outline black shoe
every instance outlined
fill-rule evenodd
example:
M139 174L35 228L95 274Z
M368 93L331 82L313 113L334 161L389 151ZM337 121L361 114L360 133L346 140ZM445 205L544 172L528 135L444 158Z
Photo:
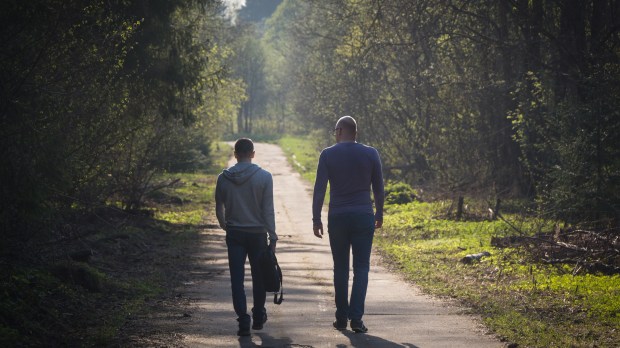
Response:
M237 333L238 336L250 336L251 334L250 329L248 328L239 328L238 332Z
M246 316L242 318L238 318L237 320L239 323L237 334L239 336L250 336L250 316Z
M347 320L345 319L336 319L333 323L334 328L338 330L345 330L347 326Z
M266 322L267 320L267 316L265 313L261 319L258 319L254 318L253 320L252 329L255 330L261 330Z
M350 325L352 330L357 333L366 333L368 330L365 326L362 320L351 320Z

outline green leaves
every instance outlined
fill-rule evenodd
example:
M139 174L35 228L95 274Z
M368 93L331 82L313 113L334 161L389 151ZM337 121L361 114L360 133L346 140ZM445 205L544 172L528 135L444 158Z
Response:
M195 1L147 2L139 0L117 2L72 0L39 2L4 1L0 6L0 18L3 22L1 41L4 54L0 55L0 73L3 91L0 97L0 178L3 200L0 204L1 234L26 240L34 237L27 231L44 231L42 238L52 237L55 231L36 226L62 219L62 211L73 209L91 209L111 201L124 202L124 209L139 209L144 193L150 189L153 175L162 170L195 170L205 166L209 156L209 143L221 126L222 113L232 109L238 101L234 83L224 83L223 65L216 47L216 29L221 28L215 1Z
M481 196L514 196L539 197L547 213L576 221L604 219L617 220L620 203L618 136L620 132L619 102L620 58L614 44L618 28L613 19L602 14L611 12L615 3L588 1L563 5L541 1L492 2L398 1L331 1L284 2L277 16L270 20L270 33L284 49L285 65L293 67L286 94L293 103L296 114L307 127L327 130L339 116L350 114L359 120L359 140L381 149L386 175L436 191L474 193Z

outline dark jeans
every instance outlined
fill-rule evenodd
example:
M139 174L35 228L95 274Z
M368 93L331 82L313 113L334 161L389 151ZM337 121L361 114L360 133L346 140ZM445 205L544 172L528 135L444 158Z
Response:
M334 265L334 280L336 311L336 319L342 319L361 320L363 314L368 282L368 274L370 266L370 257L374 232L374 216L370 214L352 214L329 216L328 221L328 230ZM350 302L348 297L349 263L350 257L350 250L352 250L353 258L353 283L351 291Z
M266 294L260 274L260 269L258 262L260 253L267 248L267 234L228 230L226 233L226 241L228 252L229 267L231 279L231 284L234 309L238 317L240 327L245 326L249 328L250 322L250 317L247 312L247 303L244 285L246 257L249 257L252 277L253 303L254 307L252 310L254 319L261 319L266 312L265 307Z

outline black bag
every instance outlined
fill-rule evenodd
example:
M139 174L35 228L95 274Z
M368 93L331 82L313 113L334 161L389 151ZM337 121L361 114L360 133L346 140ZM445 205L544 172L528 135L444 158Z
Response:
M270 247L267 247L261 255L259 259L259 264L264 286L266 292L274 292L274 303L278 305L282 303L283 299L282 276L282 272L275 255Z

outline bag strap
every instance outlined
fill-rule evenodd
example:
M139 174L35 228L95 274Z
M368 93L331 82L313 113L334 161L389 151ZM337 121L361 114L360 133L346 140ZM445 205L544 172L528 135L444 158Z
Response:
M274 253L273 255L273 260L274 258L276 268L279 276L280 282L280 288L279 292L274 293L274 304L280 305L283 301L283 293L284 293L283 289L283 285L282 272ZM279 297L278 299L278 295L279 293Z

